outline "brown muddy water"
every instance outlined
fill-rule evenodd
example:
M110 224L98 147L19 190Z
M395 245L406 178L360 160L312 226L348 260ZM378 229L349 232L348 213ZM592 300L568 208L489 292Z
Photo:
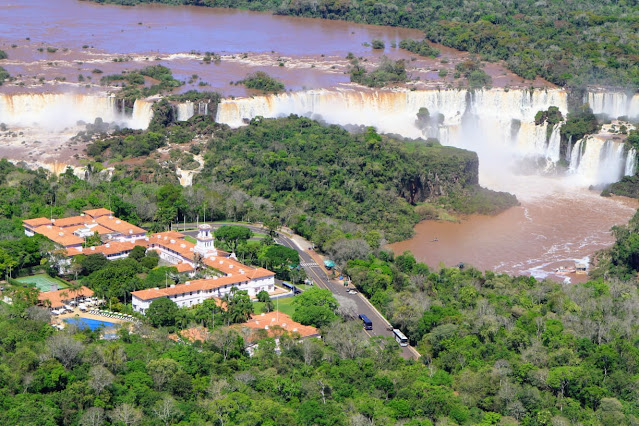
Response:
M454 85L453 71L456 64L469 55L441 46L441 58L423 58L391 46L404 38L422 39L424 34L418 30L279 16L263 13L191 6L142 5L134 7L102 5L74 0L24 0L0 3L0 21L0 48L10 55L2 64L12 75L20 77L14 85L7 84L4 90L18 92L26 89L44 92L72 90L85 92L95 89L102 75L137 69L150 64L162 64L171 68L178 79L187 81L195 74L198 78L180 89L216 90L227 96L242 96L255 94L228 83L244 78L246 74L259 70L265 71L282 81L291 90L332 87L349 82L347 52L360 57L365 65L374 66L382 54L394 59L406 59L411 76L423 82ZM490 64L485 68L493 77L495 86L532 84L515 76L498 64ZM221 54L221 62L208 64L202 61L205 51ZM374 50L368 45L374 38L385 41L385 49ZM438 73L442 68L449 71L447 77L440 77ZM95 69L101 70L104 74L92 74ZM535 85L546 85L541 80Z
M615 241L610 231L612 226L626 224L636 211L639 204L636 200L620 197L607 198L599 196L599 192L571 186L569 181L552 178L527 176L526 178L516 177L498 189L503 190L507 188L518 196L522 206L512 208L496 216L472 215L465 218L460 223L436 221L423 221L415 227L416 235L410 240L390 245L395 254L408 250L412 251L418 259L435 268L441 263L447 266L454 266L460 263L471 265L481 270L492 270L515 275L531 275L541 279L547 277L557 281L574 282L584 281L586 277L573 274L567 276L555 273L558 267L574 267L576 262L588 263L594 252L609 246Z

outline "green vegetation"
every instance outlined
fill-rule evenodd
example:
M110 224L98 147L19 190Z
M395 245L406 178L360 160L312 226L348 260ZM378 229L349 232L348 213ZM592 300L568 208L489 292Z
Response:
M535 124L540 125L547 121L549 126L553 126L563 121L563 116L558 107L552 106L545 111L538 111L535 117Z
M1 50L0 51L0 60L5 59L9 58L8 57L7 53L5 51Z
M131 108L136 99L155 95L171 91L184 83L174 79L170 69L161 65L151 65L136 71L132 71L125 74L119 74L104 76L100 80L103 85L111 85L119 81L123 87L117 94L118 98L126 100ZM144 77L148 77L151 81L150 86L145 85L146 81Z
M262 90L260 91L271 93L277 93L285 91L285 87L283 83L280 82L266 73L262 71L258 71L248 75L242 80L235 83L238 84L242 84L250 89Z
M292 319L305 325L311 325L315 327L324 327L328 325L336 319L335 311L338 305L336 300L329 289L325 289L313 288L303 292L294 298L295 311L293 315Z
M292 116L286 119L270 120L254 119L250 126L232 131L211 121L209 117L196 116L185 123L172 123L170 102L164 100L155 107L154 122L146 132L123 130L95 142L87 148L88 155L100 160L146 155L168 142L176 143L186 133L185 141L206 136L211 139L204 155L206 162L195 183L208 187L227 185L252 197L254 201L245 201L245 196L214 202L220 205L218 216L207 217L237 219L248 217L267 219L276 218L277 222L286 224L326 249L341 238L362 235L374 230L381 232L378 237L394 242L412 235L412 227L421 219L412 206L425 201L434 202L440 197L456 193L455 202L449 201L447 206L460 205L467 211L476 205L480 211L494 211L517 204L514 197L478 190L477 185L477 158L474 153L442 146L432 141L409 141L378 135L372 128L354 135L336 126L327 127L308 119ZM240 250L237 255L258 259L258 249ZM349 223L356 224L356 232L341 232L338 227L347 228ZM329 223L329 219L341 221L340 225ZM490 201L489 193L499 198Z
M371 45L373 49L379 49L383 50L385 48L385 44L383 40L378 39L374 39L373 41L372 39Z
M492 83L492 79L481 67L481 63L477 60L471 59L458 63L455 68L455 69L467 79L470 88L478 89L484 87L489 87Z
M477 156L473 153L453 148L429 145L421 141L403 141L380 135L371 128L362 133L353 135L336 126L326 127L306 118L292 116L285 119L274 120L257 118L251 121L251 125L226 134L216 134L209 144L204 168L196 182L203 184L214 181L228 183L252 195L266 200L286 217L286 224L326 249L323 245L337 237L334 228L325 221L329 218L358 224L361 232L382 230L387 241L396 241L412 234L412 227L418 220L411 203L437 199L438 195L457 191L461 192L477 183ZM438 184L432 180L438 175Z
M222 241L233 252L235 252L239 243L242 242L245 244L252 236L252 231L246 227L234 225L225 225L217 229L214 233L216 241Z
M401 48L425 57L435 57L439 56L440 52L439 50L431 46L431 44L426 40L417 41L410 39L405 39L399 42L399 47Z
M639 177L636 173L634 176L625 176L619 181L615 183L611 184L602 191L602 195L608 196L613 194L633 198L639 198Z
M155 300L151 303L145 315L149 319L150 323L157 327L168 327L174 325L179 309L176 303L168 298L163 297Z
M360 63L358 59L352 59L349 71L351 81L370 87L382 87L393 84L406 82L408 78L406 73L404 60L394 61L382 55L379 66L371 72L367 71L364 66Z
M561 137L561 152L565 152L567 149L571 149L570 143L575 144L578 140L582 139L585 135L597 133L601 127L601 125L587 103L567 115L565 123L561 127L560 131Z
M11 77L8 71L2 67L0 67L0 85L1 87L5 80L9 79Z
M295 297L286 297L284 298L279 298L275 300L271 300L272 305L272 309L268 310L265 302L254 302L254 311L257 315L263 312L269 312L277 310L288 315L292 317L295 311L295 307L294 303L296 299Z
M178 309L166 298L153 321L180 329L199 324L209 326L210 336L192 345L177 344L166 338L166 330L144 329L144 333L132 334L122 329L114 341L99 340L98 332L71 330L59 333L47 324L48 313L34 306L37 294L30 289L12 286L4 293L13 297L13 305L0 304L0 370L4 371L0 385L0 423L5 424L53 424L94 421L199 424L356 424L360 422L426 424L453 422L457 424L634 424L639 416L633 383L639 371L639 352L635 346L638 296L636 284L598 280L567 286L528 277L510 277L468 268L444 268L435 273L408 253L396 256L382 250L364 260L350 260L346 270L359 290L370 296L379 309L416 344L423 357L417 362L401 360L397 355L398 345L391 339L366 337L358 321L343 322L334 314L344 310L327 290L311 289L298 296L277 301L281 310L286 301L296 307L293 317L305 323L320 325L323 339L299 339L273 326L272 332L280 336L280 353L275 352L275 342L262 331L252 336L260 343L250 358L246 352L248 333L223 325L241 321L250 310L262 308L239 291L227 298L226 303L234 308L222 313L211 298L192 309ZM638 218L634 219L613 248L611 258L633 275L639 269L634 240Z
M98 161L104 161L108 159L119 159L146 156L168 143L173 144L181 144L190 142L198 136L210 134L220 128L209 116L201 116L197 115L185 122L174 121L174 113L168 101L162 99L153 109L159 112L153 118L148 131L133 130L128 128L114 131L99 138L87 146L86 153ZM167 111L166 115L162 114Z

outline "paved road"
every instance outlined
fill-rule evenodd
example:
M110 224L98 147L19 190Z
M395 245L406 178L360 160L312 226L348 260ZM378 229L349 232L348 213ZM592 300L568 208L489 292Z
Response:
M299 253L301 266L304 268L308 277L313 280L318 287L330 290L333 294L347 297L355 302L359 314L365 314L373 323L373 330L364 330L370 337L377 336L395 337L390 329L390 324L368 301L362 294L350 295L346 293L347 289L338 281L329 277L323 265L319 265L309 251L310 243L297 235L294 239L279 231L275 239L277 243L284 245L295 250ZM401 355L407 359L415 359L420 356L413 347L410 346L401 348ZM267 233L266 229L259 226L240 224L247 227L256 233ZM174 230L193 236L197 235L197 231L182 231L184 225L174 226ZM209 223L213 229L223 225L222 223ZM191 224L187 223L186 228L192 227L196 226L195 222Z

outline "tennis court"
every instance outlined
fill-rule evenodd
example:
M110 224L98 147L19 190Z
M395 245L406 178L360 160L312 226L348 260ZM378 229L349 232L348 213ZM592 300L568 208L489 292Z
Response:
M59 279L53 278L45 274L39 274L31 276L18 278L16 280L20 282L25 283L34 284L40 291L45 292L58 289L67 288L68 284L64 281Z

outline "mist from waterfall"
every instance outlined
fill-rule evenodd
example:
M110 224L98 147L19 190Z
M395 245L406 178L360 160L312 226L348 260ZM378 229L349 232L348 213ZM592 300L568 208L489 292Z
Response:
M296 114L321 119L332 124L374 126L381 132L410 137L436 137L444 144L476 151L480 159L480 175L496 182L511 179L514 174L529 173L521 162L533 159L540 172L551 173L562 158L561 147L560 123L549 129L547 123L535 125L535 114L556 105L565 117L567 113L567 96L563 89L532 90L495 88L488 90L391 90L375 91L347 89L330 91L322 90L288 93L222 101L218 108L217 121L236 127L243 125L253 117L260 116L268 118ZM599 185L615 181L634 168L634 150L626 151L621 143L611 141L607 143L591 143L588 151L574 160L582 165L571 169L567 181L582 186ZM416 126L416 117L420 108L427 108L431 117L443 115L443 123L434 125L431 120L425 127ZM576 144L572 151L565 152L563 158L569 162L574 153L579 151Z
M112 95L94 95L63 93L27 93L23 94L0 94L0 122L12 127L38 127L53 130L60 130L64 128L76 126L78 121L92 123L97 117L106 122L113 122L122 126L137 129L146 129L152 117L152 102L143 100L136 100L133 109L132 116L127 115L121 105L117 105L117 98Z

